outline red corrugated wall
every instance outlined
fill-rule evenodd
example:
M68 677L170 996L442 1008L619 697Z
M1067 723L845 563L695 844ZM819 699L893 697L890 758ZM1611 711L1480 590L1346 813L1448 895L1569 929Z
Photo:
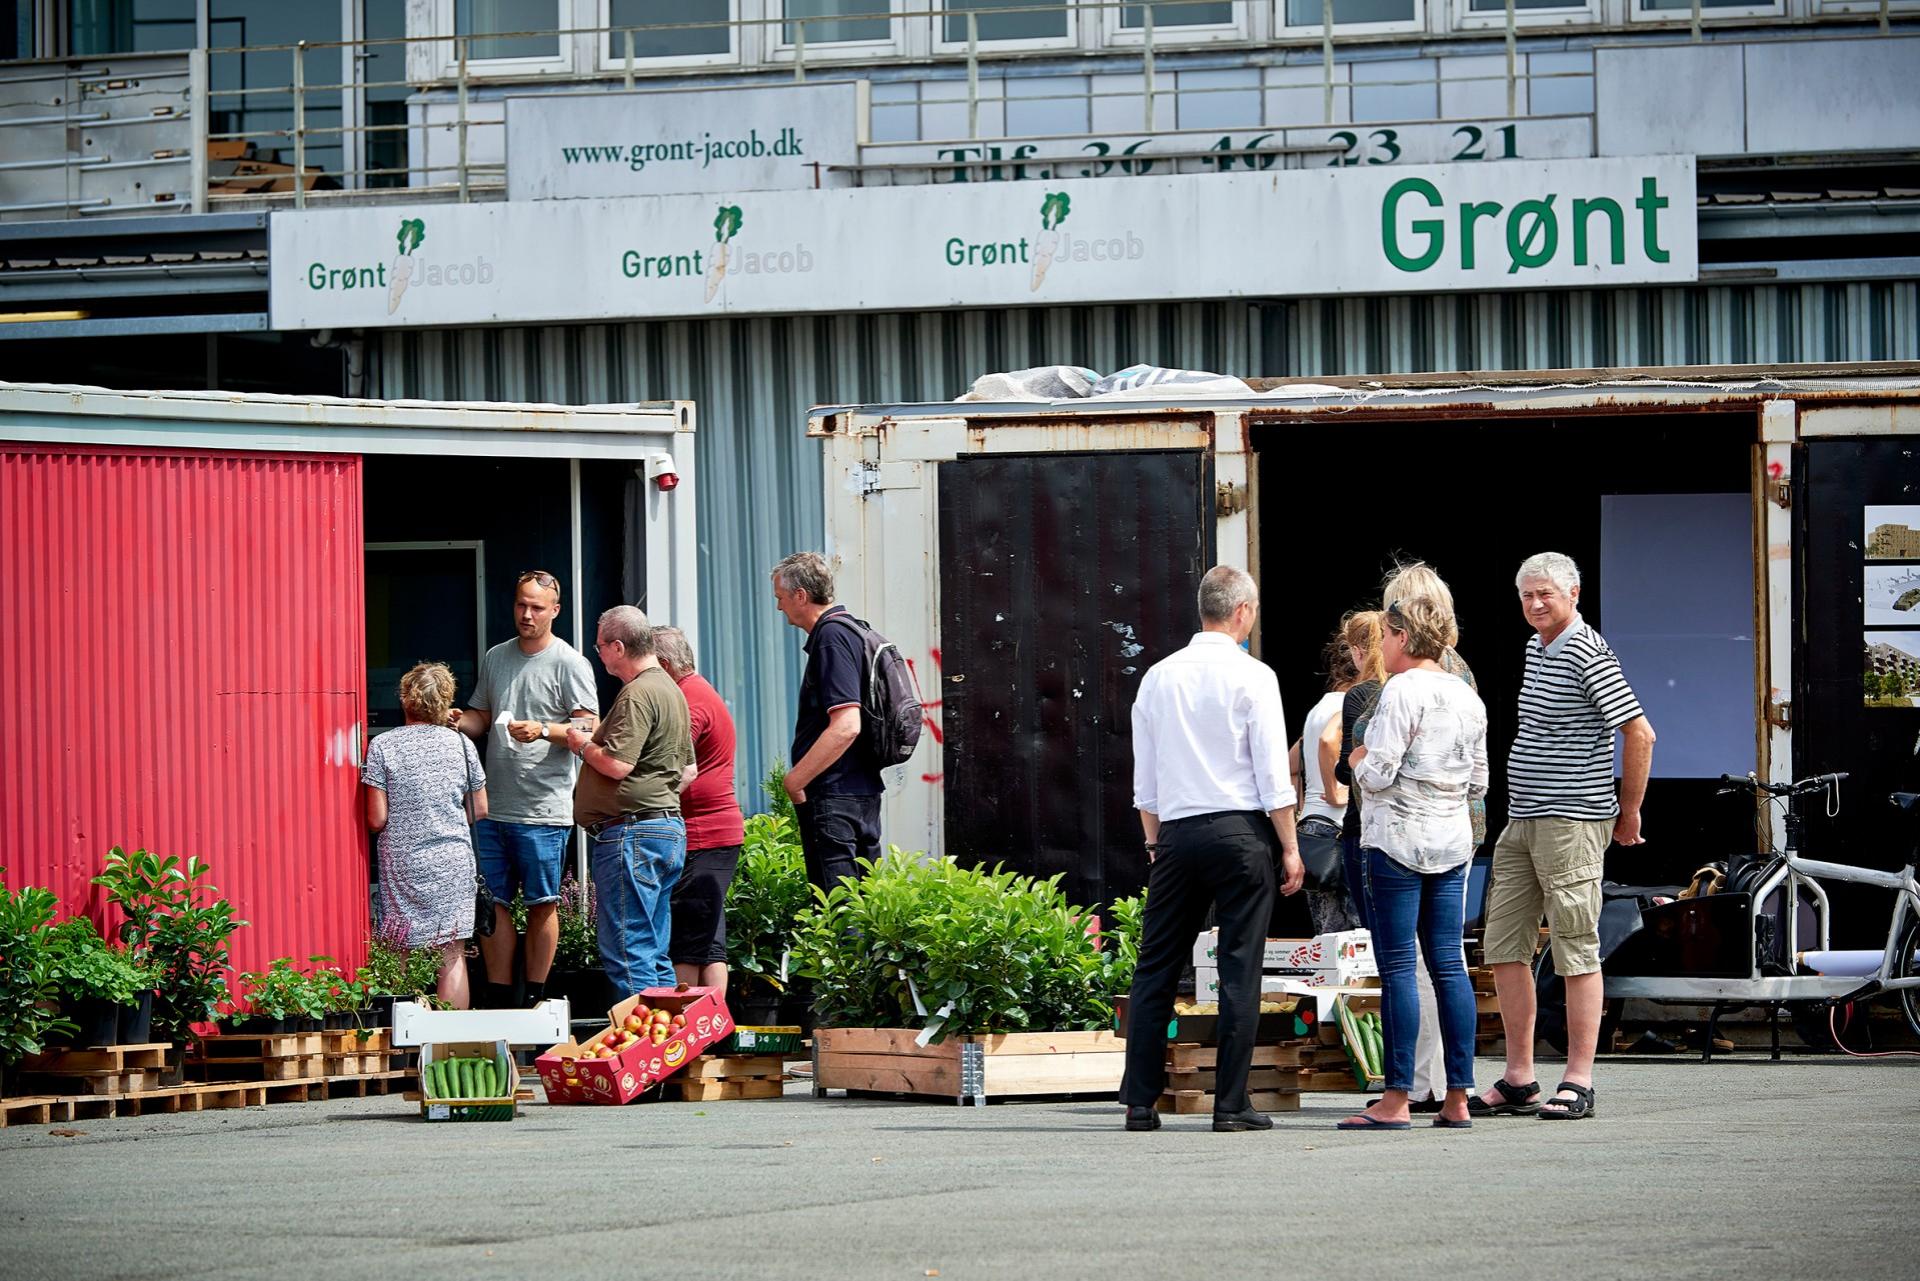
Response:
M117 914L89 883L112 844L201 858L249 926L234 936L235 967L260 969L271 957L328 954L347 966L363 962L368 914L368 859L357 796L356 743L365 708L361 466L359 458L0 444L0 587L6 594L0 643L0 861L9 885L40 884L57 891L65 913L117 925Z

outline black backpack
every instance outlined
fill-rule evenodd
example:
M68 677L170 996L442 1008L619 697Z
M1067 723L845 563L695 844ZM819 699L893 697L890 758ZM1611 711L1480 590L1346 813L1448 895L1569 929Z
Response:
M824 617L821 621L846 623L861 640L867 661L862 683L862 739L882 769L905 762L913 755L922 734L924 715L920 694L912 670L896 645L872 629L866 622L843 612Z

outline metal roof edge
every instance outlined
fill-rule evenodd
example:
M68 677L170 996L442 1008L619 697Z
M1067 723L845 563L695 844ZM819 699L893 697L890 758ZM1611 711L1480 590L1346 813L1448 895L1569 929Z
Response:
M1863 396L1920 400L1920 364L1888 362L1829 366L1668 368L1659 370L1577 370L1251 380L1249 393L1179 395L1176 388L1155 389L1160 394L1055 400L953 401L922 403L817 406L809 412L812 419L845 414L898 418L961 417L1026 417L1084 412L1277 410L1287 412L1384 406L1445 408L1466 402L1495 409L1542 408L1573 405L1604 396L1611 405L1754 404L1781 398L1851 399Z
M254 423L311 428L453 429L462 431L579 432L623 434L694 431L693 402L665 401L579 406L538 403L446 402L183 390L120 390L86 386L0 382L0 413L54 414ZM635 418L666 420L662 423L637 424Z

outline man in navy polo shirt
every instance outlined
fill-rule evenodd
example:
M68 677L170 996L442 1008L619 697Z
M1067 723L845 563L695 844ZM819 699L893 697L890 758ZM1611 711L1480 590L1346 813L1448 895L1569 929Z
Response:
M865 643L844 606L834 603L833 571L823 557L814 552L797 552L785 558L770 572L777 608L789 623L807 633L807 661L801 687L791 757L783 786L795 805L809 880L824 890L860 874L855 859L876 860L880 854L880 806L884 788L879 765L861 735L866 656Z

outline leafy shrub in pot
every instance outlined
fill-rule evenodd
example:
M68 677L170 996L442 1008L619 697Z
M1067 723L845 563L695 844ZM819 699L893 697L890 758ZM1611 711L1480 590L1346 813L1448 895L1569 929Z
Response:
M957 1033L1094 1030L1110 1027L1109 972L1098 935L1088 932L1088 913L1068 903L1056 877L1042 882L1010 872L961 867L946 859L928 860L893 849L859 879L838 885L802 916L794 949L795 969L814 981L814 1004L822 1027L934 1027L934 1042Z
M0 883L0 1069L9 1068L22 1057L41 1051L50 1035L74 1031L74 1024L60 1015L56 1007L57 987L48 935L58 898L49 890L33 886L14 891Z
M797 921L815 899L793 823L777 814L761 814L747 818L741 854L725 902L730 983L741 983L740 1005L752 1003L755 989L763 989L776 1001L783 990Z
M120 935L136 956L156 970L153 1025L160 1038L181 1046L193 1024L214 1020L216 1004L227 995L230 937L248 922L236 918L231 905L208 880L209 866L197 858L160 857L142 849L129 855L118 845L109 850L103 874L93 879L127 918Z
M271 962L267 970L246 972L240 976L250 1013L243 1019L230 1021L233 1029L263 1032L286 1032L317 1029L326 1011L325 989L309 975L295 968L291 958L278 958Z
M132 1030L143 996L151 996L156 978L155 970L128 950L110 946L86 917L75 917L48 930L48 944L62 1012L77 1025L72 1040L79 1045L109 1045L124 1042L123 1028Z

